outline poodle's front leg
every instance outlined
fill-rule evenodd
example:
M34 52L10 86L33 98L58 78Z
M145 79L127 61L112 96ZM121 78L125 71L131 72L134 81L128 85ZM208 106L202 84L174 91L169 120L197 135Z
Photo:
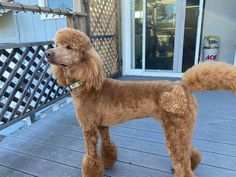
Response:
M101 139L101 150L100 148L102 158L104 165L105 168L111 168L115 163L117 159L117 149L115 145L113 143L110 138L109 129L109 127L101 126L102 127L98 127Z
M100 157L97 152L96 146L98 141L98 132L97 127L94 127L94 128L88 131L84 131L84 137L86 152L86 154L84 155L82 167L82 176L85 177L102 177L104 173L104 168L103 163Z

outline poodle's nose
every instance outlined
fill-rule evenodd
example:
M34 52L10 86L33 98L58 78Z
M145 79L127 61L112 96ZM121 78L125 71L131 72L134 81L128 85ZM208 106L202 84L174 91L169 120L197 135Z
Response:
M51 59L53 58L54 54L52 50L48 50L45 52L46 58Z

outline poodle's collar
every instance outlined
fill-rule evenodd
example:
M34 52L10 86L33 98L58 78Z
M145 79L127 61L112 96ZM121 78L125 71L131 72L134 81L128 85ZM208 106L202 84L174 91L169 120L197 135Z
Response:
M69 91L71 91L76 88L81 86L82 84L83 86L83 82L81 80L77 80L77 81L71 84L66 86L66 89Z

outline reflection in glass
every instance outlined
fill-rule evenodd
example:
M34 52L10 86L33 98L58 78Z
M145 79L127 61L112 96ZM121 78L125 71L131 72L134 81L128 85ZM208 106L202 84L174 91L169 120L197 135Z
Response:
M185 72L186 70L194 65L195 56L195 52L197 35L198 15L199 15L199 0L187 0L186 3L186 7L185 24L184 37L183 56L182 68L182 72Z
M152 69L169 70L173 70L174 50L175 31L176 25L176 0L147 0L146 7L146 54L145 69Z
M135 37L134 41L135 51L135 60L134 66L135 64L135 69L141 69L142 67L142 33L143 15L143 1L141 0L135 0L135 5L134 3L135 9L135 15L134 13L135 21Z

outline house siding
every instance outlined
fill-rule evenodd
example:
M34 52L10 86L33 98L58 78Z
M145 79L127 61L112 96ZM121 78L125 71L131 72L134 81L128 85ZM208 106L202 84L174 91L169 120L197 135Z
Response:
M34 14L30 12L24 13L25 12L20 12L16 13L13 11L7 13L3 14L4 15L0 17L0 43L20 43L31 42L46 41L53 40L54 35L57 30L59 29L67 26L66 18L49 19L43 20L41 18L41 14L37 13ZM38 0L17 0L19 1L14 1L16 2L24 4L34 5L38 5Z
M0 17L0 41L1 43L18 42L19 40L19 34L16 27L16 20L13 13L9 12Z

